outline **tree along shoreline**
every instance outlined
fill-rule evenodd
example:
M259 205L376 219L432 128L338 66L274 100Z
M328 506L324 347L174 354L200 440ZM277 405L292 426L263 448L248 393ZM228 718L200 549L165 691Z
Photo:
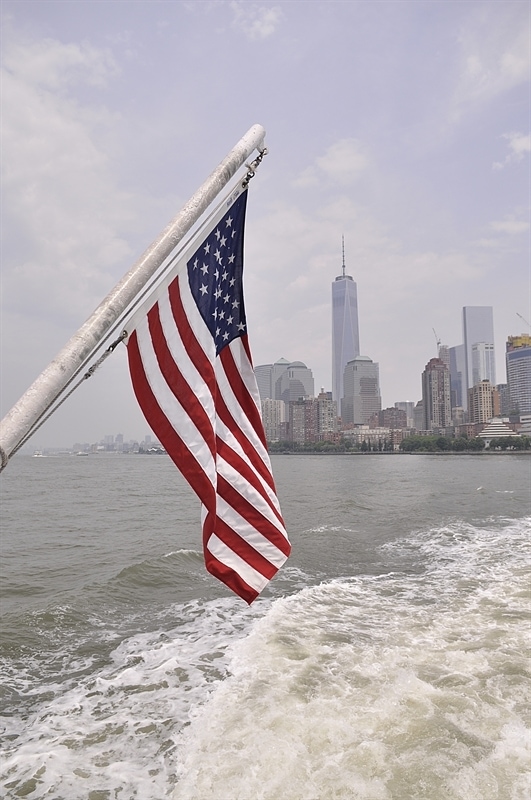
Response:
M464 437L426 436L412 435L402 440L397 451L390 440L384 439L373 443L364 441L354 446L349 440L336 443L326 441L301 444L287 441L275 442L268 445L270 454L297 455L301 454L346 455L388 454L397 455L423 453L468 455L473 454L511 453L531 453L531 439L527 436L509 436L492 438L487 448L484 440L480 437L469 439Z
M346 450L327 451L306 449L300 450L269 450L269 455L305 456L303 455L344 456L405 456L414 455L479 456L508 455L531 456L531 450L490 450L489 448L481 450L446 451L438 450L390 451L392 450L376 451Z

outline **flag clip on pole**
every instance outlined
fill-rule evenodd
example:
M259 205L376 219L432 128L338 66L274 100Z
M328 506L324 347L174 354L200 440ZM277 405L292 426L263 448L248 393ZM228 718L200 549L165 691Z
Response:
M256 149L264 153L265 129L260 125L253 125L183 207L177 215L97 308L0 422L0 471L5 468L10 458L42 417L96 349L100 346L102 339L190 229L236 172ZM253 172L253 166L248 164L249 172Z

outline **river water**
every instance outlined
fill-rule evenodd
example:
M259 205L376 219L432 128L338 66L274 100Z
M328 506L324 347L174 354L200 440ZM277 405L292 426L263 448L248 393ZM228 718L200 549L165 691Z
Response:
M530 800L530 604L531 458L527 455L370 455L350 456L274 456L273 465L281 505L293 547L292 556L268 588L250 608L207 574L202 564L198 502L166 456L15 457L2 475L1 740L0 796L61 800L398 800Z

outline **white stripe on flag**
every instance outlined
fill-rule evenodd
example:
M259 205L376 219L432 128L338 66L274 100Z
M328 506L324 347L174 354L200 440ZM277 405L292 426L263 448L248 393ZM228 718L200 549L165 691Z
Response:
M239 574L244 581L259 594L265 587L269 580L251 566L222 542L216 534L212 534L209 539L207 544L207 548L212 555L219 561L230 569Z
M248 544L274 566L278 569L286 560L286 555L283 553L261 533L220 497L218 495L217 505L218 517L220 518Z
M160 370L149 331L147 317L137 322L137 341L146 377L161 409L174 428L188 447L190 454L199 464L215 488L217 479L215 462L208 448L203 446L203 439L200 433L167 384Z
M241 495L275 527L281 535L285 536L285 531L278 518L264 498L259 494L254 487L245 480L242 480L238 472L226 461L218 457L218 474L225 478L230 485L237 488L238 493ZM239 528L231 524L237 531Z
M206 383L189 356L180 336L172 311L168 293L159 299L160 320L166 341L169 349L176 364L180 370L189 387L193 387L193 393L201 402L210 420L214 420L215 414L214 402L210 391ZM207 330L211 342L212 338Z

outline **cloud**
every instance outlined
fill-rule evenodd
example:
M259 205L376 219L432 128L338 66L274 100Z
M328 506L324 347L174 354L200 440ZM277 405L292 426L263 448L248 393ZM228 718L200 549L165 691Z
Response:
M494 221L490 223L491 228L496 231L510 235L519 234L528 231L530 227L529 222L525 221L521 221L511 218L507 218L502 221Z
M4 43L5 51L3 61L7 73L17 76L18 80L30 85L45 87L51 90L57 90L70 84L82 82L95 87L102 87L108 84L109 79L118 73L117 65L109 51L95 48L87 44L64 44L54 40L46 39L36 42L30 42L19 39Z
M233 27L240 29L250 40L264 39L272 35L278 26L282 17L282 10L277 6L267 7L263 6L259 6L253 3L243 3L238 0L234 0L230 5L234 15L233 22Z
M461 56L459 76L452 103L453 107L452 115L455 122L468 110L492 101L500 95L524 83L529 82L531 65L530 58L528 10L524 3L518 8L509 4L503 12L497 4L490 10L481 3L481 8L471 14L459 37Z
M493 169L500 170L509 165L519 162L524 158L525 154L531 152L531 134L524 134L517 132L503 134L503 138L509 141L509 152L505 159L501 162L493 162Z
M127 232L133 225L135 199L116 185L111 156L98 141L98 137L116 125L118 115L102 108L95 109L72 98L68 87L77 91L80 84L109 79L108 55L93 48L65 45L50 39L36 43L11 41L7 47L2 86L4 238L4 291L11 308L38 315L52 313L78 318L92 309L112 285L112 268L129 256Z
M342 185L348 185L352 183L364 172L368 169L370 162L368 157L359 141L352 138L339 140L329 147L323 156L317 158L314 164L305 169L294 182L296 186L303 188L318 184L324 178L331 182Z

